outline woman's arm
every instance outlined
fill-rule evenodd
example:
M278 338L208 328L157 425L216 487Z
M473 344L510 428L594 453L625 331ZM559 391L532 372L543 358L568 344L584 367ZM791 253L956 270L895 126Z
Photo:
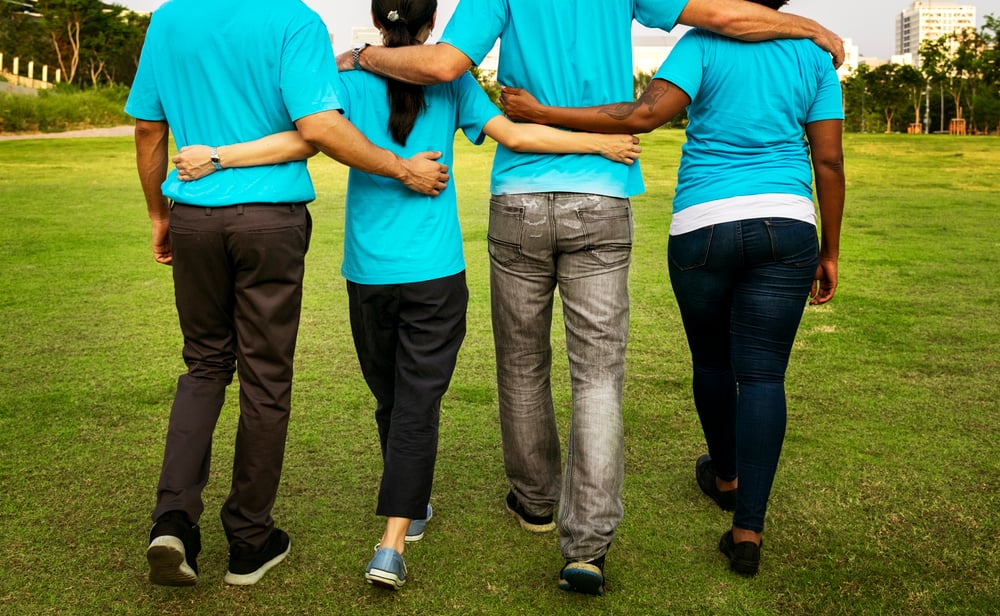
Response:
M512 119L602 133L626 133L631 134L648 132L668 122L690 103L690 97L682 90L664 79L653 79L638 100L591 107L555 107L542 105L527 91L517 88L503 87L501 97L506 115Z
M842 120L827 120L806 124L806 133L810 147L821 220L821 238L820 259L813 286L810 304L815 305L826 303L834 297L838 283L838 266L841 225L845 198L845 176L842 143Z
M302 139L297 131L291 130L266 136L253 141L229 145L223 145L216 148L220 163L223 168L244 167L274 164L306 159L319 152L316 148ZM185 181L194 180L207 176L216 170L210 158L211 148L205 145L191 145L183 147L171 160L178 170L178 178Z
M562 153L591 153L600 154L610 160L630 165L638 158L641 151L638 138L631 135L612 134L599 134L583 132L571 132L537 124L513 122L499 114L487 122L484 127L484 132L506 148L519 152Z

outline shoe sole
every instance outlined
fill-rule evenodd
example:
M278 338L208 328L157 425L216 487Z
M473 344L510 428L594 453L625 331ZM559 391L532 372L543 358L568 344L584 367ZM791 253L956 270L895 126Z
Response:
M368 583L376 586L393 590L399 590L405 583L405 579L401 579L395 574L391 572L379 569L371 569L365 573L365 578Z
M597 566L583 562L571 564L563 570L559 585L559 589L595 595L601 595L604 591L604 577L602 571Z
M516 511L511 508L505 501L504 504L506 511L515 516L517 519L522 529L534 533L545 533L555 530L556 526L555 521L540 525L531 523L526 520Z
M253 572L245 574L235 574L228 571L224 577L224 582L229 585L242 586L252 585L259 581L269 570L284 560L290 551L290 540L289 544L285 551L266 562Z
M197 575L187 563L183 543L179 538L170 535L157 537L152 541L147 549L146 555L150 566L149 581L154 584L169 586L191 586L196 584Z

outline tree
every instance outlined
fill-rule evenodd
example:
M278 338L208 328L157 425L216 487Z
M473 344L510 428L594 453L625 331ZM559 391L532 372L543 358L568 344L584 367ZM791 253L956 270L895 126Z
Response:
M490 99L497 107L502 109L500 102L500 87L496 80L495 71L486 71L476 66L470 67L470 72L475 78L485 92L486 92Z
M868 86L868 76L871 71L869 65L861 64L845 79L842 85L845 115L845 125L850 131L867 132L869 125L868 117L869 113L867 101L869 97Z
M948 75L948 65L947 58L948 52L947 37L943 36L935 40L927 39L922 42L919 49L920 65L921 70L930 83L937 83L940 97L940 131L944 132L944 99L945 85Z
M122 6L105 4L99 0L37 0L35 9L40 15L40 27L49 43L53 58L50 62L61 69L65 81L72 83L76 81L79 69L84 68L88 73L91 81L95 86L101 79L114 80L113 74L122 71L122 80L130 83L136 68L128 68L130 64L137 64L130 59L137 56L148 22L148 18L135 15Z
M886 123L885 133L893 132L893 120L900 107L907 104L906 91L902 86L901 75L902 65L886 64L877 67L866 75L867 88L874 105L881 109Z
M900 65L896 71L895 78L898 84L905 92L914 111L914 124L921 124L921 111L928 83L924 75L916 68L910 65Z
M983 36L976 30L971 27L951 35L955 45L952 60L956 78L960 83L957 96L963 97L969 110L970 124L975 128L975 106L977 93L983 79L983 54L986 48L986 42ZM956 98L956 104L960 104L960 100ZM960 108L958 118L962 117Z

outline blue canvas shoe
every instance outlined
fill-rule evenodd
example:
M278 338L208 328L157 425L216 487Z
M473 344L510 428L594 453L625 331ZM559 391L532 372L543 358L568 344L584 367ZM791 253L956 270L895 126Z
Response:
M375 554L366 567L365 576L366 581L373 585L393 590L397 590L405 584L406 574L406 567L402 556L392 548L377 548Z
M426 524L433 516L433 510L430 504L428 504L426 510L426 517L423 519L412 519L409 525L405 537L405 542L410 543L420 541L424 536L424 532Z

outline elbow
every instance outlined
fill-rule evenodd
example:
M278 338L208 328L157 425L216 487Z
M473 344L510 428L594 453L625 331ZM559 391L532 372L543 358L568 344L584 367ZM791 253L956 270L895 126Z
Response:
M465 54L456 48L446 43L439 43L433 46L434 61L424 63L423 70L425 77L425 84L450 82L458 78L471 68L473 62Z
M628 128L628 132L633 134L642 133L647 133L651 132L662 125L658 118L650 117L640 117L635 119Z
M843 157L831 157L818 160L815 162L816 167L830 174L841 177L844 177L844 161Z
M307 144L303 149L305 153L309 156L316 153L318 147L322 142L322 138L326 131L326 126L316 118L312 116L308 116L296 122L296 128L300 136ZM311 148L313 154L307 154Z
M524 153L530 151L532 151L529 145L529 140L522 137L520 135L514 134L504 139L504 143L501 145L510 150L519 153Z
M423 80L425 84L444 83L452 81L458 78L465 73L472 66L468 63L454 62L448 63L435 63L424 68L425 79Z

